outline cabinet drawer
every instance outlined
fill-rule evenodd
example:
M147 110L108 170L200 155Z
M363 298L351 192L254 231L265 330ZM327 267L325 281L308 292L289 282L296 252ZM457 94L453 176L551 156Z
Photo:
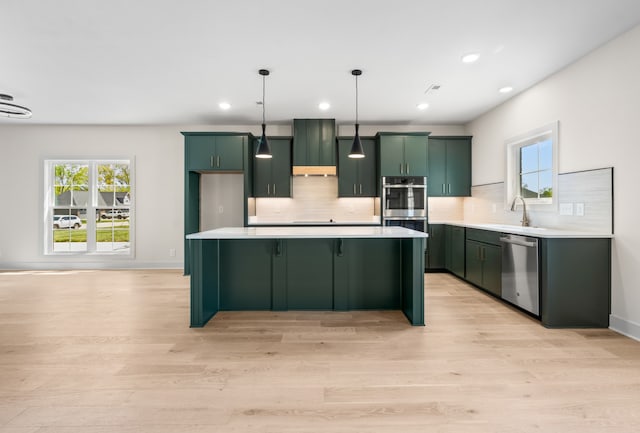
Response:
M502 233L498 232L483 230L470 228L466 228L466 240L472 240L492 244L499 246L501 245L500 238Z

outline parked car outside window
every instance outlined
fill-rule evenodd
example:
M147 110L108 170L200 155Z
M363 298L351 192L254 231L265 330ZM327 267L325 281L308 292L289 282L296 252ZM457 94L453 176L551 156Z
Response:
M115 209L114 210L110 210L106 212L99 217L102 219L125 219L129 217L129 215L128 211L127 211Z
M80 218L74 215L53 215L53 226L55 229L68 228L78 229L82 226L82 222Z

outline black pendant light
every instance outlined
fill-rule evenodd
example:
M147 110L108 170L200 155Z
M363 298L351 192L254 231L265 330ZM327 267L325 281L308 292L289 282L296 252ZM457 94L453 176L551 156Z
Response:
M348 156L350 158L364 158L365 154L362 145L359 134L358 111L358 78L363 72L359 69L355 69L350 72L355 76L356 82L356 112L355 131L355 135L353 143L350 152Z
M262 76L263 82L263 86L262 109L263 113L262 122L262 134L259 140L256 153L256 158L272 158L271 150L266 136L265 109L265 77L270 74L269 70L265 69L260 69L258 73Z

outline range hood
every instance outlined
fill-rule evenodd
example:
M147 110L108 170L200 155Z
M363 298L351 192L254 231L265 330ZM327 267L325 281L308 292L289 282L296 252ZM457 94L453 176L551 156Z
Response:
M292 174L295 176L337 176L337 170L336 166L292 166Z
M337 173L337 155L335 119L294 119L293 155L292 174L295 176L335 176Z

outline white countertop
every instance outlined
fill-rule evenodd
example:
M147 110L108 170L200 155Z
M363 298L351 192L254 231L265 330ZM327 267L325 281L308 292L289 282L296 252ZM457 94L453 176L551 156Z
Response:
M470 223L462 221L431 221L430 219L429 224L444 224L499 232L506 233L543 238L614 238L613 234L558 229L535 227L524 227L515 225L488 223Z
M187 239L272 239L295 238L424 238L428 237L427 233L420 232L400 227L387 227L377 226L373 227L361 226L345 227L347 226L325 226L319 227L301 226L299 227L238 227L222 228L191 234L186 236Z

